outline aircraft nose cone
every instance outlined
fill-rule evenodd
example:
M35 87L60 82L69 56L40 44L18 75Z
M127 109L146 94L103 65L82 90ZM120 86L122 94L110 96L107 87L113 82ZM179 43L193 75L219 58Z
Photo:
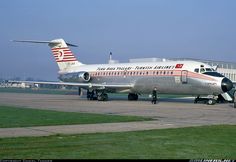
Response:
M233 83L227 78L225 78L222 80L221 87L223 91L223 92L227 92L231 90L233 87Z

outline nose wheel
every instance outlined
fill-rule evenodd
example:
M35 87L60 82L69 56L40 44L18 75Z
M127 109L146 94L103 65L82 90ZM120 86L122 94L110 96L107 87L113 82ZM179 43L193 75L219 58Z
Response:
M195 104L199 102L202 102L208 105L212 105L216 104L216 100L212 98L200 98L200 96L199 96L195 98L194 102Z
M208 105L214 105L216 102L216 100L214 99L209 99L207 102Z

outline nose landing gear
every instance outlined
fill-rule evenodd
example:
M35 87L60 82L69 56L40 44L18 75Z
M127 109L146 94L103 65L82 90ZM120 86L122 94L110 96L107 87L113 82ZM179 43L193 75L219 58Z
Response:
M208 105L212 105L216 104L216 99L212 98L200 98L200 96L197 96L194 101L194 103L202 102Z

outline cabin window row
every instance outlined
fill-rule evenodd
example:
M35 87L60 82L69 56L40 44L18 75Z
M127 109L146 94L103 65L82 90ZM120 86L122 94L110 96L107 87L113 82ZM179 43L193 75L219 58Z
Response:
M101 72L93 73L90 75L95 76L126 76L141 75L173 75L173 71L156 71L150 72L146 71L146 72L137 71L135 72Z

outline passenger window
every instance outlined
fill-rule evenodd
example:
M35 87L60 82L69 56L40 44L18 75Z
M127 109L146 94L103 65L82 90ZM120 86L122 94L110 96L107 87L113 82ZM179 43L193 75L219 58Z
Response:
M194 71L194 72L199 73L199 68L196 68Z

